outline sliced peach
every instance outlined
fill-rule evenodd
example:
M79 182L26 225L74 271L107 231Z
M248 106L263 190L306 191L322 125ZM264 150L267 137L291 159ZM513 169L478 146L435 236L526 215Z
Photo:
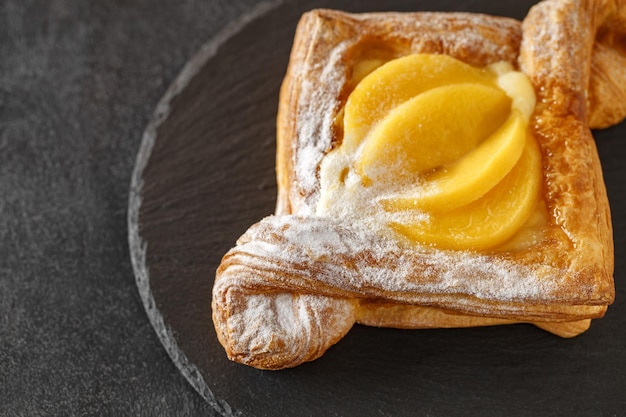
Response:
M446 212L437 212L424 216L423 212L416 211L415 219L401 223L390 223L392 229L414 241L432 245L443 249L466 250L484 250L496 247L512 237L515 233L526 221L532 212L538 198L541 185L541 157L538 147L533 138L529 137L519 162L503 180L484 196L468 205ZM410 211L403 214L411 218Z
M394 108L376 128L364 144L356 168L368 178L375 181L394 181L411 177L416 177L425 171L451 163L466 154L497 129L506 119L510 112L511 100L503 91L497 88L479 84L469 84L463 83L431 89Z
M493 134L475 149L454 163L424 178L425 188L419 195L382 200L383 207L387 210L401 210L417 208L430 211L450 210L467 204L481 197L496 185L511 171L518 161L526 143L527 127L524 117L519 111L514 111L509 119Z
M493 85L495 78L495 74L487 69L476 68L446 55L417 54L407 56L390 61L373 71L360 82L350 95L345 106L344 127L344 144L350 147L358 145L372 127L394 108L419 94L434 88L460 83L475 83L487 85Z

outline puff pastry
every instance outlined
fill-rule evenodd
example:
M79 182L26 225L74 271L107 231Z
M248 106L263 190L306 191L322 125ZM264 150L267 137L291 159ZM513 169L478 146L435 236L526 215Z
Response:
M524 21L467 13L388 13L350 14L329 10L316 10L303 15L297 30L288 70L281 91L277 129L277 169L278 195L276 213L253 225L223 258L213 288L213 319L217 335L231 360L262 369L283 369L316 359L347 333L354 323L402 328L463 327L526 322L566 338L586 331L592 319L602 317L613 298L613 246L610 213L599 160L590 128L611 126L626 117L626 9L624 1L545 0L532 8ZM354 74L360 61L375 60L383 62L414 53L444 54L478 67L504 60L528 75L537 93L537 104L529 126L540 147L543 169L543 196L550 219L541 242L520 250L488 251L448 250L405 244L339 218L315 215L320 196L320 163L342 140L341 111L356 83Z

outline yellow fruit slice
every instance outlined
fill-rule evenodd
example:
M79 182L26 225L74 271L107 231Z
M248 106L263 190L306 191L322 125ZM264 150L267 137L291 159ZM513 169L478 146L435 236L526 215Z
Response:
M426 189L418 195L382 200L381 204L388 211L396 211L416 208L431 211L451 210L467 204L480 198L496 185L511 171L518 161L526 144L527 127L523 114L518 111L514 111L509 119L493 134L475 149L454 163L431 175L426 175L424 181Z
M421 212L415 212L417 221L409 220L402 223L391 223L390 228L414 241L432 245L443 249L464 250L484 250L496 247L512 237L530 216L538 198L541 185L541 157L538 147L533 138L529 137L519 162L503 180L484 196L468 205L451 211L432 213L426 216ZM411 217L410 211L402 214ZM420 219L427 216L426 220Z
M501 89L484 85L463 83L436 88L423 93L398 106L378 125L364 144L356 168L368 178L377 181L395 181L410 176L414 177L426 171L453 162L473 149L500 126L510 113L511 100Z
M487 69L475 68L451 57L443 55L417 54L403 57L388 62L367 75L357 86L350 95L345 106L344 125L344 145L351 147L358 145L377 121L381 120L392 109L423 92L438 87L460 83L475 83L487 85L493 85L496 75Z

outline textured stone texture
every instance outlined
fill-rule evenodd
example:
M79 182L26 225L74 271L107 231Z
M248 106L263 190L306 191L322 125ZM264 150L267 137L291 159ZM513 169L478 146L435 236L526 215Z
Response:
M138 295L128 254L126 216L130 177L143 130L158 100L186 62L202 44L255 1L143 0L2 0L0 10L0 416L77 415L182 415L213 415L211 409L179 373L165 353L147 319Z
M0 5L0 416L96 415L101 416L183 416L218 415L187 382L165 352L146 316L136 287L128 252L126 214L130 179L143 131L159 100L184 65L205 42L256 3L251 0L1 0ZM572 340L562 340L529 326L411 332L355 327L344 340L317 362L279 373L264 373L228 362L216 346L209 348L219 353L207 358L200 349L193 352L215 395L244 415L611 415L621 415L626 411L625 292L621 283L625 269L625 125L595 134L605 172L615 228L617 300L602 321L593 324L589 333ZM273 114L276 97L259 88L256 97L236 96L267 134L273 121L254 117L255 106L272 105L261 114ZM256 191L263 197L238 196L247 216L269 201L270 183L249 183L245 191ZM478 10L489 1L431 1L426 8ZM523 16L529 1L491 3L489 11ZM258 41L263 48L272 48L261 40L271 25L237 39L243 49ZM331 0L297 0L282 6L289 14ZM251 167L246 175L255 176L251 149L234 156L233 163ZM385 8L385 2L354 0L340 3L349 8ZM244 126L230 127L225 106L225 123L218 128L253 136ZM184 349L197 343L193 333L176 335ZM265 133L260 151L266 155L273 144ZM228 229L220 239L233 241L239 231ZM171 322L197 327L183 316ZM291 38L281 37L281 47L288 47ZM238 213L223 213L224 218L238 217ZM407 8L417 3L397 0ZM238 190L227 189L219 195L226 196ZM180 112L186 112L185 103L178 102ZM248 219L240 218L242 232Z

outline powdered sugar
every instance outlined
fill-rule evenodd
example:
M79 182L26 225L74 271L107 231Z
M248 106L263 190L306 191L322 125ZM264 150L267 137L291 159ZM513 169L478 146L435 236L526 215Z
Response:
M236 248L237 252L250 257L257 268L280 268L293 284L301 280L314 280L318 283L312 286L326 285L331 296L335 289L351 292L356 298L385 296L397 301L409 301L422 302L425 295L454 294L486 300L513 301L550 301L558 287L562 271L544 265L523 266L504 257L482 255L472 252L445 251L407 246L393 239L382 238L368 230L358 229L324 217L272 216L265 219L249 231L245 243ZM267 236L277 236L280 230L280 239L268 239ZM262 266L266 262L272 262L274 266Z
M311 194L317 197L317 170L325 153L331 147L334 119L339 103L337 99L345 82L346 69L341 67L341 59L349 43L343 42L336 46L321 70L313 71L315 66L319 67L319 62L305 61L298 70L304 73L315 72L321 74L314 85L308 78L301 81L301 95L308 98L299 107L297 118L297 156L294 162L294 170L300 186L305 194ZM314 204L299 206L299 209L309 212Z

